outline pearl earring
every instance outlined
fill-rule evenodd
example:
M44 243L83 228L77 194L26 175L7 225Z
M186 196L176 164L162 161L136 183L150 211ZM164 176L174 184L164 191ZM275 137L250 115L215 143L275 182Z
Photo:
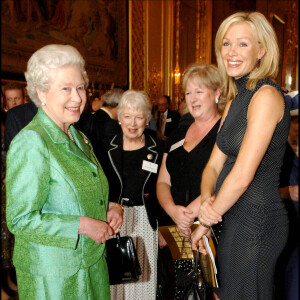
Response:
M121 124L120 120L119 122L118 122L120 126Z
M216 97L215 102L218 103L219 101L218 97L217 99Z
M41 106L45 106L45 103L43 102L41 102Z

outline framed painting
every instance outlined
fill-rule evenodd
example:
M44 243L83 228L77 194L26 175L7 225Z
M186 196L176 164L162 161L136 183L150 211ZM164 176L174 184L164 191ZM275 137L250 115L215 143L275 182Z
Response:
M128 86L128 21L127 0L6 0L2 0L1 36L2 46L2 72L24 74L28 59L38 49L48 44L69 44L77 48L85 59L87 72L91 83L96 86L103 84L124 87Z

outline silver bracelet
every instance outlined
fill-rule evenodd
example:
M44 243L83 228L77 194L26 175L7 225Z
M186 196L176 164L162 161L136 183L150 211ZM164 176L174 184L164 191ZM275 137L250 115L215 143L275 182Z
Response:
M210 226L209 226L203 223L199 220L198 220L200 224L201 225L206 228L210 229L212 227Z

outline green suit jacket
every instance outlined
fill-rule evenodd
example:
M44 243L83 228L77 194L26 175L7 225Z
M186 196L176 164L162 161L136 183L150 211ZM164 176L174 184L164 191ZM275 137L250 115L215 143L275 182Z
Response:
M7 205L6 212L8 228L15 236L15 244L13 261L16 267L26 272L42 276L60 276L65 277L73 275L81 268L89 267L98 261L105 252L105 245L96 243L85 235L78 235L79 216L86 216L105 221L108 202L108 182L99 163L95 157L90 143L86 137L71 125L70 130L75 142L70 141L60 128L47 116L43 110L39 109L37 114L34 118L12 141L7 156L6 188L7 194Z

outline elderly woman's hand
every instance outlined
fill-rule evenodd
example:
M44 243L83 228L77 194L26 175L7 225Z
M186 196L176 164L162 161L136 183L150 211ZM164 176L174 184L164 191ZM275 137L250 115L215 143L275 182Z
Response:
M200 222L208 226L211 226L212 224L216 224L221 221L222 221L222 216L218 213L212 208L212 204L215 199L215 196L212 196L212 197L205 199L200 206L199 210L198 219Z
M88 217L79 216L79 228L78 233L87 235L89 237L99 244L106 242L110 237L110 236L114 234L113 228L108 224L106 222Z
M122 206L118 204L113 202L109 202L109 207L107 213L107 221L109 224L113 229L115 234L119 232L121 227L123 223L123 210Z

